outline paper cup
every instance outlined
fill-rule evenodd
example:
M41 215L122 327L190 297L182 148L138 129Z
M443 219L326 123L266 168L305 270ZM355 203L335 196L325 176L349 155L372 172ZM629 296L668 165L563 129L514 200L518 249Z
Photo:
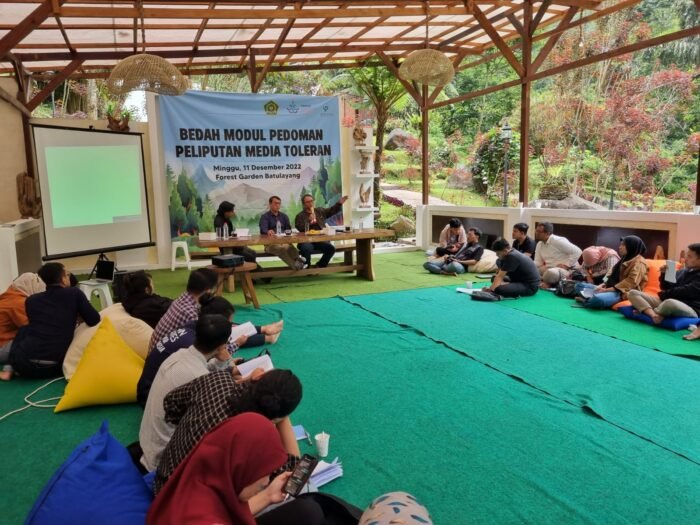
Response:
M315 435L315 441L317 452L319 457L325 457L328 455L330 435L324 432Z
M473 282L470 280L469 280L465 282L465 287L468 289L472 289L473 285Z

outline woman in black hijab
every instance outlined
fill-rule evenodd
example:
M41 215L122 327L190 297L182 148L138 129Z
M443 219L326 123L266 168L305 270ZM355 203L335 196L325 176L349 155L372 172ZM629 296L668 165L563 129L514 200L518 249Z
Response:
M609 308L618 302L627 299L627 293L631 290L642 290L648 281L648 267L644 258L646 247L642 239L633 235L622 237L618 251L622 259L615 266L608 280L602 284L594 288L592 297L583 299L583 305L590 308L603 309Z
M226 225L228 229L229 235L233 234L235 230L231 221L232 218L235 217L234 204L228 201L222 201L217 209L217 213L214 219L214 226L216 231ZM231 253L243 256L246 262L256 263L256 255L257 255L255 251L245 246L240 247L226 248L220 248L220 252L224 254L226 249Z

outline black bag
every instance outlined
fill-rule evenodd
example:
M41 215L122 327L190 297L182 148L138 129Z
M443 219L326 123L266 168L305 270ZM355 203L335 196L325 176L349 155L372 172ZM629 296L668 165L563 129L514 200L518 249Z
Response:
M570 279L572 280L581 282L586 281L586 276L578 267L571 272Z
M472 300L491 302L495 301L499 301L503 298L501 296L493 292L484 290L475 290L471 295Z
M558 282L556 287L555 294L561 297L570 298L575 298L575 288L577 281L567 279L563 279Z

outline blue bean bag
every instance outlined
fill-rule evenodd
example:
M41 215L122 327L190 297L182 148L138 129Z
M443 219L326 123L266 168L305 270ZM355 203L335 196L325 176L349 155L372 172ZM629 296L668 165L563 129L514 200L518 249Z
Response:
M97 433L80 444L54 474L39 496L25 521L25 525L143 525L153 497L137 468L132 462L128 452L109 432L106 420Z
M666 329L675 331L684 330L690 326L700 323L700 319L696 317L692 318L680 317L666 317L658 326ZM617 311L626 317L632 319L653 325L654 323L650 317L641 313L634 313L634 308L630 306L619 307Z

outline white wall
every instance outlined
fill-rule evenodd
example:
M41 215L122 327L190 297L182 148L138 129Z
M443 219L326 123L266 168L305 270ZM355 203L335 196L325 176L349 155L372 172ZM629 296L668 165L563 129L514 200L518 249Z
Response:
M471 207L422 205L417 208L417 244L424 249L430 248L433 215L441 215L440 221L444 223L444 216L483 218L502 220L504 224L503 236L509 240L514 223L523 222L531 225L541 221L548 221L557 223L601 226L612 225L620 227L669 231L669 256L678 257L680 251L692 243L700 242L700 215L687 213L657 213L633 211L558 210L554 209L527 208Z

